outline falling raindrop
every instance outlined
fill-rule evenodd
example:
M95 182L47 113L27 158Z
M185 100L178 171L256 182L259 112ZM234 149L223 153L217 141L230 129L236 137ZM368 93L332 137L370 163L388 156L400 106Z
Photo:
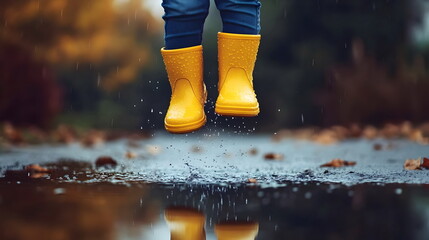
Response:
M97 81L97 87L101 86L100 85L101 80L101 76L98 72Z

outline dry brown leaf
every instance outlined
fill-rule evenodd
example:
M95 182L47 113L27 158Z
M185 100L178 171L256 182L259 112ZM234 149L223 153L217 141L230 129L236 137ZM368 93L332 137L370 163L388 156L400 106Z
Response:
M361 137L362 135L362 128L357 124L353 124L349 127L350 137L355 138Z
M250 183L257 183L257 180L254 178L249 178L248 181Z
M324 130L317 134L313 137L313 141L323 145L330 145L338 142L339 140L339 138L335 131L329 130Z
M401 132L401 128L397 125L391 124L386 124L381 131L382 136L388 139L397 138L399 137Z
M102 166L115 167L117 165L117 161L112 158L113 157L106 156L102 156L97 159L95 165L96 163L96 167L104 167Z
M366 126L363 131L362 134L363 137L367 139L375 139L378 135L378 131L375 127L371 126Z
M258 154L258 152L257 148L253 148L249 150L248 153L248 154L253 156Z
M376 151L379 151L383 149L383 145L378 143L377 143L373 145L373 149Z
M400 126L400 131L402 136L405 137L410 135L410 134L413 130L413 124L412 126L411 122L405 121L407 122L403 122Z
M268 153L264 155L264 158L267 160L274 160L279 161L284 159L284 155L282 154L272 153Z
M404 164L404 168L407 170L420 170L421 164L421 160L420 158L418 159L407 159Z
M352 166L356 165L356 162L351 161L347 161L340 159L333 159L332 161L325 164L321 165L321 167L335 167L335 168L348 166Z
M47 175L51 172L49 169L39 166L41 165L35 164L30 164L32 165L25 166L24 170L25 170L30 178L35 178L33 179L40 178L41 178Z
M15 144L19 144L23 142L24 140L21 131L15 128L12 124L8 123L5 123L3 127L3 132L4 136L10 143Z
M133 159L137 157L137 154L133 152L129 151L127 151L125 155L128 159Z
M65 143L71 143L75 141L76 139L76 134L73 128L70 127L65 125L60 125L56 130L54 133L55 137L58 142Z
M423 159L423 163L421 165L422 168L429 169L429 158L424 157Z
M49 173L50 171L49 169L39 166L41 165L36 164L32 164L27 166L26 165L25 170L29 172L40 173Z
M420 142L423 141L424 138L423 133L421 130L417 129L415 130L413 130L408 136L409 139L416 142Z
M88 147L92 147L103 144L105 141L105 133L101 131L94 130L90 130L87 135L83 138L81 142L83 146Z

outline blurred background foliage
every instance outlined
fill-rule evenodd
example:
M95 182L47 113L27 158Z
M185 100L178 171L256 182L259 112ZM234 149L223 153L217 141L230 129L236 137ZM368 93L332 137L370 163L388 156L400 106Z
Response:
M222 29L219 15L213 5L205 27L204 41L205 53L205 79L212 100L206 106L214 125L236 128L238 124L249 124L262 131L311 125L322 126L357 123L373 125L406 120L418 123L429 120L429 103L426 96L429 91L428 59L429 55L429 8L425 0L307 0L264 0L262 11L262 43L255 72L255 84L263 113L257 118L244 120L216 118L211 107L216 96L217 72L216 33ZM23 126L31 125L49 128L61 123L87 128L141 129L145 130L162 128L164 115L169 103L170 91L159 50L163 45L163 29L161 0L111 0L95 1L73 0L28 0L24 1L2 0L0 4L0 120Z

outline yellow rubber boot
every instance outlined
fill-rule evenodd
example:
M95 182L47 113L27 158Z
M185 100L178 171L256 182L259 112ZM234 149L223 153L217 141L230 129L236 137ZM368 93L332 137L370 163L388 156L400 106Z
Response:
M259 227L257 223L233 223L229 224L225 223L226 224L219 224L215 226L215 232L218 240L254 240L256 237L258 233L259 229Z
M260 111L258 102L253 87L253 72L261 37L260 35L253 35L218 33L218 50L219 72L219 83L218 85L219 95L216 103L215 112L221 115L232 116L245 116L250 117L258 115Z
M165 211L165 218L168 225L170 229L171 235L171 240L205 240L205 232L204 228L205 222L205 218L203 214L197 211L191 209L179 208L170 208Z
M204 106L207 96L206 88L203 82L203 50L201 45L199 46L170 50L161 49L161 53L163 57L167 72L172 91L170 105L164 121L166 130L172 133L186 133L191 132L200 128L206 123L206 117L204 111Z

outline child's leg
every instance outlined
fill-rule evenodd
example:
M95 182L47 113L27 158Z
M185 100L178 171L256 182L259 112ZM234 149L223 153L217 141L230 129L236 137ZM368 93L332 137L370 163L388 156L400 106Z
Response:
M217 7L221 14L223 25L223 32L227 33L244 34L251 34L255 35L260 33L260 9L261 5L259 0L215 0Z
M170 103L168 110L166 114L164 123L167 130L173 133L182 133L191 132L203 126L206 122L206 116L204 110L204 104L206 100L207 94L205 86L203 82L203 50L201 44L204 21L207 16L210 4L209 0L163 0L162 5L165 11L163 18L165 21L165 41L166 47L161 50L172 91Z
M201 45L202 39L203 26L208 13L210 4L209 0L163 0L162 5L166 14L162 17L165 21L165 49L177 49Z

